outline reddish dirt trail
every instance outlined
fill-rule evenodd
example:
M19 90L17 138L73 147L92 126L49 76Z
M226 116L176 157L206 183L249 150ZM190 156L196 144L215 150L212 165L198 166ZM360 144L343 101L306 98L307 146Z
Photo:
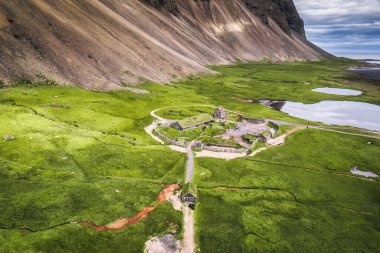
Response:
M158 202L153 206L149 206L145 208L145 209L141 211L135 216L131 218L121 218L107 225L104 225L98 226L95 224L87 221L78 223L93 228L100 232L107 231L119 231L125 229L129 226L137 223L146 217L151 212L156 209L159 205L166 201L167 197L171 194L176 190L180 188L178 185L174 184L175 185L170 185L165 188L159 195L157 199L158 199Z

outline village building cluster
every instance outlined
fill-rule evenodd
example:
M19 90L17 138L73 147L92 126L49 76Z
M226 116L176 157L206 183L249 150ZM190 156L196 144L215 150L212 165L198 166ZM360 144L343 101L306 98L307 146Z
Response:
M202 113L176 121L170 124L171 127L182 132L201 127L208 126L211 128L217 128L223 126L229 125L229 127L225 127L225 132L220 135L213 136L213 138L220 138L220 140L230 140L230 142L236 143L236 147L226 146L218 142L213 144L212 142L203 144L201 139L197 139L194 143L194 147L198 149L204 149L217 152L222 152L237 153L246 152L258 142L266 142L275 137L279 129L277 125L272 122L269 122L265 119L260 117L256 118L242 114L231 113L220 106L214 110L213 115L206 113ZM187 145L185 140L171 140L157 131L158 136L172 144L183 147Z
M155 132L158 137L175 146L186 147L191 144L193 148L216 152L237 153L248 153L255 144L260 141L265 142L275 137L279 129L275 123L269 122L263 118L257 118L241 114L237 114L226 110L220 106L214 110L213 114L209 113L202 113L180 120L174 121L160 125L161 129L155 129ZM186 183L182 188L181 197L181 201L191 209L194 210L199 201L196 186L191 183ZM194 133L202 132L193 140L187 137L175 137L178 133L175 129L182 132L202 127L202 131L195 131ZM192 132L188 135L184 134L183 136L192 136ZM208 143L202 143L202 140L206 142ZM216 132L218 134L211 134Z
M217 121L226 120L228 115L227 111L222 107L220 106L216 108L214 112L213 117L209 114L205 113L200 114L177 121L171 124L171 127L181 131L184 131L196 128L202 126L211 124L215 121ZM263 118L257 118L251 117L241 114L234 115L239 119L244 122L255 124L263 124L267 121Z

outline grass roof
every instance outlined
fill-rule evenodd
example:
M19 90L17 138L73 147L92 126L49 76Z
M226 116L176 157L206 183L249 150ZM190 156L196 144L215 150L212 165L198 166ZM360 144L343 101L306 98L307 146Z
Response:
M272 137L272 133L270 129L267 130L261 134L263 136L268 139L270 139Z
M191 183L189 183L185 184L182 188L182 191L181 196L183 196L189 193L193 195L195 197L197 197L197 188L195 184Z
M177 122L184 128L189 127L206 122L214 119L213 118L210 114L205 113L201 113L203 114L200 114L190 117L184 119Z

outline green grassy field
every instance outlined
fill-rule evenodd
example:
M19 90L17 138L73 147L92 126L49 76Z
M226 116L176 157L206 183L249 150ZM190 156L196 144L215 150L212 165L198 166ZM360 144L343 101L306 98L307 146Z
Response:
M372 138L365 138L356 136L344 135L339 133L329 132L313 129L309 129L295 133L287 138L287 145L270 149L255 156L252 160L256 161L265 162L309 169L318 169L334 171L344 173L350 173L351 168L356 166L363 171L372 171L380 176L380 141Z
M152 121L149 116L135 113L131 104L124 105L111 94L94 92L74 88L73 87L34 87L10 89L1 91L0 118L0 136L13 135L17 139L9 142L0 141L0 214L0 247L0 252L127 252L141 252L149 237L170 232L170 227L177 226L176 236L181 238L182 224L182 214L174 210L169 203L162 205L144 221L120 232L108 232L100 233L89 228L67 223L73 221L91 221L100 225L109 223L121 217L132 217L149 205L154 204L158 195L163 188L160 184L171 184L181 180L184 174L185 156L156 143L141 129ZM64 108L50 106L52 102L68 106ZM20 230L23 226L37 232ZM135 96L125 93L126 98Z
M269 149L249 159L237 159L227 162L210 158L197 159L197 169L195 178L200 194L200 203L197 213L197 223L198 239L202 252L213 252L213 247L219 247L221 252L378 252L380 244L380 199L378 195L380 188L379 180L369 181L352 175L350 171L352 164L358 164L362 170L371 170L379 174L379 149L377 141L372 145L367 144L369 139L364 137L350 136L318 130L303 130L287 138L287 145Z
M242 102L237 97L256 99L268 98L289 100L310 103L328 99L335 100L347 99L380 104L379 83L361 80L343 70L354 62L321 62L276 64L252 63L214 67L220 74L191 77L168 86L148 82L138 87L151 93L146 95L139 95L126 91L98 92L73 87L24 83L0 90L0 138L10 134L17 139L8 142L0 139L0 252L142 252L145 242L149 237L168 233L173 226L177 226L176 237L182 237L182 215L165 202L142 222L120 232L100 232L68 222L89 220L102 225L118 218L132 216L155 201L164 184L176 183L184 179L186 156L156 142L143 129L154 121L149 112L159 108L167 108L156 113L164 118L181 119L201 113L212 113L213 107L221 105L230 110L251 115L301 123L307 122L258 104ZM200 188L201 203L196 213L199 246L202 252L212 252L216 248L221 252L310 252L331 248L331 252L376 252L379 245L379 181L371 182L351 177L349 171L352 165L379 173L379 142L369 145L367 138L345 136L313 130L299 132L289 138L288 145L268 150L248 160L239 159L227 162L214 159L196 159L197 165L196 183ZM349 98L312 92L311 89L324 86L363 89L363 96ZM214 189L219 186L244 188L241 190L228 190ZM214 135L214 130L207 129L205 134ZM357 212L371 212L372 216ZM27 227L35 232L27 231L21 227Z

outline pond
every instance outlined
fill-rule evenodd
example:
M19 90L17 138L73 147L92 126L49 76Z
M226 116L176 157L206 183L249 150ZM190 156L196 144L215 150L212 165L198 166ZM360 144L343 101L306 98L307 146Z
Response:
M312 121L319 122L326 124L329 124L345 126L351 126L371 130L380 131L380 106L368 103L347 101L324 101L314 104L306 104L297 102L262 100L259 102L274 109L287 113L292 116Z
M358 96L362 94L362 92L360 91L350 89L346 89L332 88L324 87L326 88L317 88L312 90L312 91L322 93L337 95L352 96Z
M357 169L357 167L355 167L351 169L351 173L357 175L368 177L375 178L379 177L378 175L370 171L362 171Z

